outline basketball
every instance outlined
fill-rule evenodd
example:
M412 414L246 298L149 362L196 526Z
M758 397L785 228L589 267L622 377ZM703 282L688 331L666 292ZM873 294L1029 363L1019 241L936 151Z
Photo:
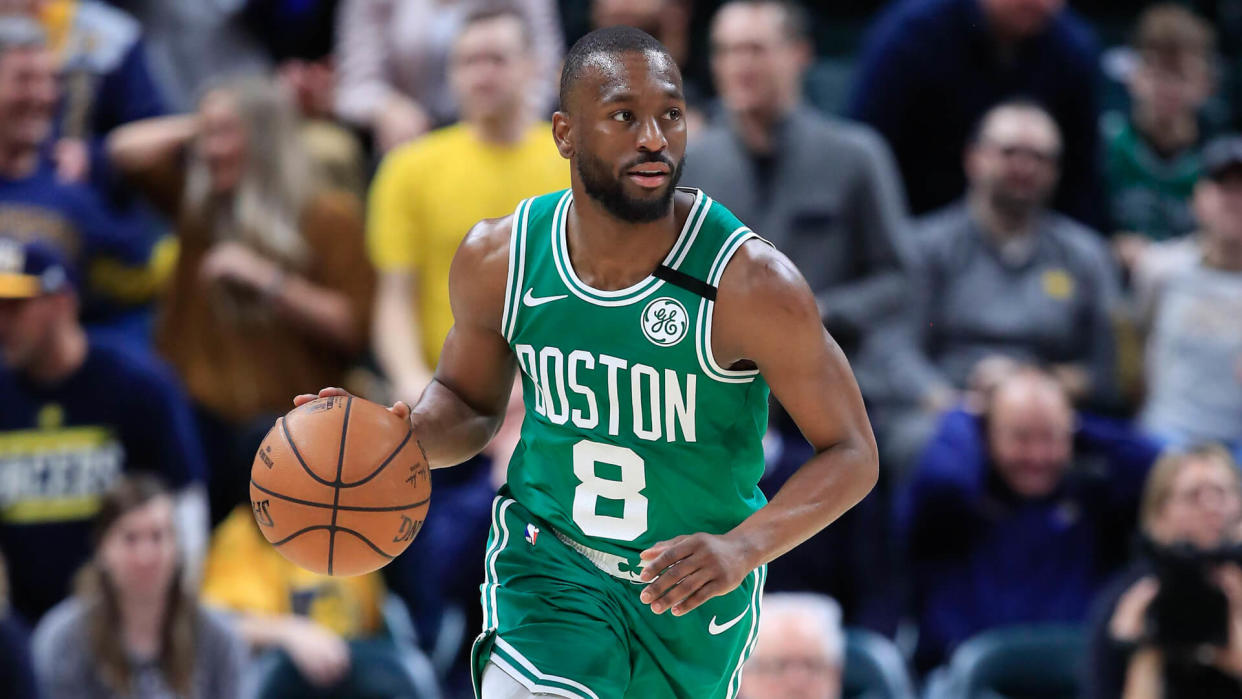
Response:
M251 467L250 496L253 514L265 538L289 560L310 571L334 576L354 576L380 569L407 548L421 528L429 506L431 486L427 459L410 425L380 405L353 396L332 396L308 402L280 418L265 437Z

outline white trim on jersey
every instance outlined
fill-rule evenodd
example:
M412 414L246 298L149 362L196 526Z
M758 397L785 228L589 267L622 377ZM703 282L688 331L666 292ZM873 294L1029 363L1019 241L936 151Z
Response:
M713 380L724 383L750 383L759 374L759 370L733 370L720 367L713 354L711 344L712 320L714 313L715 302L704 297L700 302L698 317L696 323L696 351L702 372ZM713 263L707 279L708 284L717 288L729 261L740 247L751 239L764 240L748 228L743 226L736 229L729 235Z
M582 282L573 268L568 249L567 234L568 207L572 204L572 189L562 196L555 209L551 227L551 253L556 270L566 288L579 298L591 304L608 307L629 305L643 300L664 285L665 281L649 275L628 288L617 290L598 290ZM676 241L662 262L666 266L675 269L685 257L713 202L702 190L695 190L695 200Z
M501 329L504 336L510 342L515 331L517 317L521 304L521 296L525 267L525 247L529 211L533 203L533 199L527 199L520 202L514 213L510 241L508 275Z

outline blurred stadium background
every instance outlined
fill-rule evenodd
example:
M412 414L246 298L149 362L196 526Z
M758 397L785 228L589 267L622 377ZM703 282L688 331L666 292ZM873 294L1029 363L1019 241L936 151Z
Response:
M431 515L408 552L377 574L349 579L320 578L290 565L261 538L245 494L256 445L295 394L335 384L377 401L415 400L429 380L450 325L446 274L453 250L475 220L508 214L522 198L569 186L568 170L548 134L561 55L591 27L633 24L660 38L682 66L692 130L682 185L702 187L797 262L859 378L881 449L881 485L841 520L771 566L763 629L741 689L743 698L1242 697L1242 484L1242 136L1242 0L842 0L835 2L651 0L0 0L0 555L0 695L19 697L470 697L468 653L481 621L477 597L491 504L520 425L520 402L485 455L436 475ZM808 457L810 448L776 405L766 443L769 495Z

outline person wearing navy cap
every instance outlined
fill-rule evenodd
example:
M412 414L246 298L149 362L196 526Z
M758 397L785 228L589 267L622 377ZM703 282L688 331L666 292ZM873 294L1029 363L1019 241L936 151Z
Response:
M78 318L77 272L54 247L41 241L21 242L0 233L0 407L0 551L9 563L12 608L30 625L68 593L73 575L89 554L90 523L106 490L123 472L138 471L153 472L179 491L179 518L187 552L192 558L202 553L206 521L201 447L186 400L168 370L147 357L102 340L89 339Z
M1203 151L1203 174L1195 188L1193 206L1200 229L1194 236L1147 248L1135 272L1135 290L1140 313L1140 324L1146 332L1145 381L1146 395L1138 420L1143 429L1170 445L1182 446L1214 441L1223 445L1237 458L1242 458L1242 135L1228 135L1210 141Z

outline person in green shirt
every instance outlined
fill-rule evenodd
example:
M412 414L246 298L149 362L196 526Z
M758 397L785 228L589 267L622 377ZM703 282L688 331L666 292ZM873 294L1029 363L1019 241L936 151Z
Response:
M1207 136L1199 113L1216 89L1212 66L1215 47L1214 31L1207 22L1179 5L1161 4L1150 7L1139 18L1133 45L1136 60L1126 80L1131 103L1129 114L1113 113L1104 118L1105 171L1114 235L1114 246L1123 264L1130 269L1147 242L1179 237L1190 232L1195 226L1189 202L1201 169L1200 150Z

